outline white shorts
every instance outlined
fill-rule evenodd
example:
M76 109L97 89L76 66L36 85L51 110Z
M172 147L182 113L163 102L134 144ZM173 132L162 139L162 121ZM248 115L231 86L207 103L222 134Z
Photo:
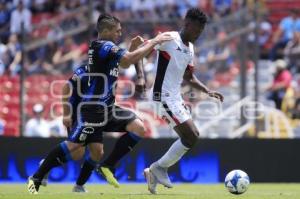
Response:
M183 100L172 100L162 99L162 101L158 102L159 101L155 101L158 105L157 114L163 119L173 128L178 125L192 118L190 110L187 105L186 106Z

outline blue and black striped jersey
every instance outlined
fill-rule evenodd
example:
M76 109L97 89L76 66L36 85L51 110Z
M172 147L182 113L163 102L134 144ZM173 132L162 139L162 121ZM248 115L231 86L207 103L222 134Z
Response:
M119 62L123 55L125 54L126 50L118 47L113 42L109 41L100 40L96 40L90 43L88 54L88 64L80 67L75 70L73 76L69 80L73 86L73 91L72 95L69 100L73 107L77 107L79 103L83 102L89 104L89 111L96 111L99 109L103 109L103 106L109 106L113 105L115 101L114 90L117 84L116 83L118 77L119 69Z

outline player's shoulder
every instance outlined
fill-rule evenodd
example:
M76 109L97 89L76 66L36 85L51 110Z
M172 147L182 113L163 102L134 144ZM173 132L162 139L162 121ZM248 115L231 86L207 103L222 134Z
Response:
M172 38L173 38L175 39L170 41L172 41L180 39L180 35L178 31L170 31L166 32L163 33L167 33L170 34Z
M115 44L114 42L106 40L96 40L94 41L95 43L93 47L95 51L96 49L98 53L100 59L105 59L109 55L112 53L116 53L120 50L124 50Z
M99 40L95 40L92 42L92 46L94 47L103 48L110 48L116 46L116 44L114 42L106 40L101 40L97 39Z
M191 51L194 51L194 44L190 42L189 43L189 47Z

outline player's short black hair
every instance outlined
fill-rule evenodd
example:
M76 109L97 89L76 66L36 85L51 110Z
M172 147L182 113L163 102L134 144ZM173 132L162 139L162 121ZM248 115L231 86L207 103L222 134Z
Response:
M207 22L208 19L205 13L200 10L201 9L195 8L190 8L187 12L185 17L185 21L187 19L189 20L198 22L200 25L204 26Z
M105 13L103 14L102 14L98 17L97 24L96 29L97 27L97 32L102 32L102 30L107 29L111 30L114 27L119 23L120 23L120 20L117 18L109 14Z

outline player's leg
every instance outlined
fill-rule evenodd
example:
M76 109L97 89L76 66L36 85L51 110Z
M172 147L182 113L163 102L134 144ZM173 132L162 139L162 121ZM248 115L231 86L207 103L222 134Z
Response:
M93 170L96 168L100 161L103 155L103 144L99 142L94 142L96 143L89 143L88 146L89 152L89 156L87 156L82 166L79 176L73 189L73 192L86 192L84 185L87 181L91 175Z
M143 123L132 111L116 106L114 117L108 126L105 131L110 132L127 132L120 137L117 141L114 147L112 152L110 154L103 162L97 170L107 181L115 187L119 187L119 184L117 180L114 176L114 172L116 165L119 161L121 159L129 152L135 147L142 137L144 137L145 132L145 128Z
M123 134L117 141L111 153L110 154L100 166L97 171L108 181L108 183L112 185L117 188L119 187L119 184L117 180L114 176L114 172L116 167L116 165L119 161L121 159L132 150L144 135L145 131L145 129L141 120L140 119L136 119L130 123L126 126L127 133Z
M45 159L39 167L37 171L32 175L34 176L29 177L28 182L28 191L33 194L36 194L39 190L42 180L47 173L53 168L64 164L68 161L72 159L71 154L72 151L81 151L82 145L77 143L74 143L70 141L64 141L57 146L53 149L50 152L46 157Z
M77 149L75 149L72 151L70 151L71 159L75 161L81 160L83 157L85 153L85 147L81 147ZM41 185L46 187L48 183L48 181L49 171L43 178L41 182ZM39 163L39 168L45 160L46 159L42 159Z
M143 123L140 119L136 118L135 120L131 122L126 126L126 130L127 132L120 137L117 141L112 152L111 153L103 163L103 165L110 167L115 167L119 160L123 157L136 146L137 143L143 138L145 133L145 129Z
M160 183L171 189L172 185L167 172L168 168L176 163L196 142L197 140L198 131L191 118L191 115L189 110L182 101L172 101L171 99L167 102L163 102L159 104L159 115L163 117L175 131L176 131L180 138L175 142L173 144L163 157L161 157L158 161L151 164L150 169L146 168L144 171L145 176L148 184L148 188L151 193L156 193L156 182Z
M150 166L150 170L157 179L159 183L160 183L169 188L173 187L172 186L171 182L167 173L168 168L170 167L179 161L185 153L193 147L196 143L197 142L199 133L195 125L192 120L193 119L188 119L188 120L174 127L174 129L177 133L179 135L180 139L176 140L169 149L159 160L155 162Z
M39 167L37 171L28 179L28 191L33 194L36 194L39 190L39 188L41 184L41 182L45 175L47 175L52 168L59 166L65 163L70 160L72 160L72 152L76 151L78 152L74 153L73 157L76 157L75 153L76 154L80 156L84 154L84 148L81 141L82 137L82 130L84 127L81 123L76 120L75 120L72 128L68 133L68 140L61 143L57 146L48 154L43 162Z

